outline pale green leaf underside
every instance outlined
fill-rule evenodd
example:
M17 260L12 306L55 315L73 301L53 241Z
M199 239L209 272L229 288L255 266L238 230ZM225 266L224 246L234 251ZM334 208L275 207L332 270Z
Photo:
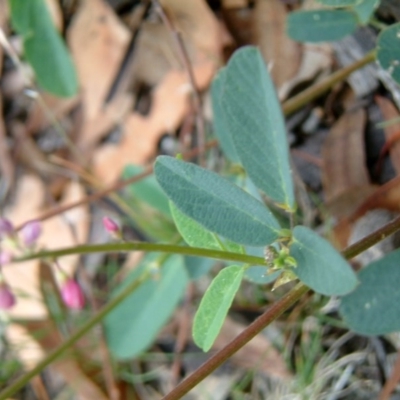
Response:
M244 268L239 266L230 266L222 269L209 286L202 299L194 319L193 326L193 337L196 345L206 352L211 348L216 338L219 333L227 314L242 280L244 272Z
M285 125L283 116L273 83L258 48L253 47L245 47L236 52L232 57L224 72L225 78L223 84L221 107L228 130L231 134L238 155L247 173L257 187L278 204L282 204L290 209L294 209L294 194L291 176Z
M14 27L23 38L24 42L24 55L34 70L39 85L45 90L57 96L64 97L69 97L75 95L78 89L78 84L76 72L70 55L60 35L55 28L44 0L10 0L12 23Z
M377 50L377 58L382 68L386 70L399 84L400 82L400 23L397 23L387 28L382 31L378 37Z
M393 332L400 331L400 267L400 249L387 255L383 258L367 266L358 273L359 285L354 291L343 298L340 307L340 313L344 319L349 328L358 333L366 335L381 335Z
M117 307L108 314L105 320L105 327L107 342L112 354L119 359L127 359L135 357L150 347L160 330L171 316L184 293L188 282L188 276L181 256L174 255L168 257L160 271L160 276L148 280L141 285ZM145 265L134 271L132 275L127 278L121 286L124 287L128 282L138 278L139 274L143 271ZM146 257L145 263L150 259Z
M328 296L337 295L344 295L354 290L357 284L357 277L349 264L331 244L307 227L298 226L293 229L293 243L290 247L290 254L297 262L297 267L292 270L302 282L317 292Z
M221 248L217 239L215 235L191 218L187 216L178 209L174 204L175 203L170 202L170 209L176 226L179 232L182 236L185 241L189 246L220 250Z
M211 231L237 243L255 246L264 246L271 243L277 239L280 227L276 220L266 206L235 185L216 174L192 164L166 156L159 156L156 161L154 170L156 178L167 195L175 204L179 210Z
M345 10L314 10L310 11L296 11L289 14L287 21L287 25L288 35L293 39L302 42L314 42L335 41L340 39L353 32L357 27L357 19L355 13Z
M226 118L226 117L222 110L221 104L221 100L224 88L224 84L226 73L226 69L222 68L214 78L211 87L211 93L213 116L213 122L215 134L219 141L219 144L225 156L233 162L239 163L239 158L235 148Z

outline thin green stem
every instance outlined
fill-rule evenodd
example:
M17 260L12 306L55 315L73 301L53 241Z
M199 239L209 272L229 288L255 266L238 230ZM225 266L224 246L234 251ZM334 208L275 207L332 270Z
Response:
M212 258L222 260L240 262L255 265L260 264L264 264L264 259L260 257L243 254L224 251L176 245L141 242L128 242L124 243L112 243L96 245L83 245L72 247L53 250L45 250L13 260L16 262L21 262L36 259L52 259L73 254L85 254L107 252L124 252L137 251L156 252L194 256Z
M320 82L317 83L295 96L284 102L282 106L284 115L288 115L291 114L303 106L326 92L336 84L342 81L353 72L375 60L376 56L375 49L365 55L363 58L346 67L339 70L329 76Z

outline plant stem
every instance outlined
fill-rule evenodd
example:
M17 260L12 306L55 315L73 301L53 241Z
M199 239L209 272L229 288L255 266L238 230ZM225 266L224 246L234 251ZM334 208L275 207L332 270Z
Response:
M36 259L57 258L63 256L74 254L84 254L106 252L119 252L138 251L157 252L204 257L230 261L241 262L253 265L265 264L264 258L260 257L237 253L222 251L224 250L215 250L177 245L162 244L142 242L130 242L126 243L112 243L96 245L83 245L67 248L42 251L13 260L16 262L21 262Z
M138 287L146 280L150 277L150 273L144 273L136 280L131 283L122 291L106 304L101 310L85 323L82 327L48 355L38 364L34 368L23 375L19 378L11 385L5 389L0 394L0 400L5 400L9 398L25 385L33 378L59 357L70 347L96 325L112 310L118 305Z
M284 102L282 106L284 115L288 115L292 113L321 95L330 89L337 83L343 80L353 72L375 60L376 54L375 49L367 54L361 59L348 66L341 69L335 72L323 80L311 86L297 95Z
M181 398L206 377L227 360L237 351L241 348L290 307L308 291L311 289L300 283L283 297L275 303L241 333L227 345L215 354L197 369L194 373L184 380L162 399L164 400L176 400Z
M368 249L377 243L383 240L400 229L400 217L395 218L395 219L371 234L362 239L345 249L342 253L345 258L350 259Z

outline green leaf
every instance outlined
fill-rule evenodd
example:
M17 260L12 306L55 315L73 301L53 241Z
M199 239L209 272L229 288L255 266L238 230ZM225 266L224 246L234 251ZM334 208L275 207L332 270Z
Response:
M176 226L179 232L188 245L194 247L198 247L212 249L216 249L220 250L221 247L214 233L213 233L208 230L191 218L182 213L171 201L170 204L170 209Z
M129 185L127 188L129 194L146 203L150 206L167 216L171 217L168 199L153 175L149 175L149 176L139 181ZM128 179L143 172L144 168L139 166L129 165L124 168L123 175L123 179Z
M297 275L300 280L315 291L328 296L335 295L344 295L350 292L356 287L358 281L354 272L348 263L332 245L307 227L298 226L293 229L293 242L290 248L290 254L297 262L297 267L293 268L293 272Z
M378 37L377 48L377 58L382 68L386 70L399 84L400 82L400 23L397 23L387 28L382 31Z
M230 266L222 269L209 286L202 299L194 319L193 326L193 337L196 345L206 352L210 349L219 333L236 293L238 290L244 274L244 268L239 266Z
M358 277L360 284L353 292L342 298L340 309L340 313L345 321L349 328L358 333L365 335L381 335L393 332L400 331L400 267L400 250L396 250L377 261L372 263L363 269L358 273Z
M185 267L187 271L188 275L191 280L195 280L207 274L215 264L215 260L209 258L189 256L185 256Z
M223 92L226 73L226 68L221 69L213 80L211 87L211 95L213 115L214 132L219 141L220 146L226 158L230 159L233 162L239 163L239 159L227 124L225 118L225 116L222 110L221 99Z
M109 314L105 319L105 327L107 340L110 350L117 359L127 359L135 357L150 347L158 333L173 313L184 293L188 282L188 277L183 264L183 257L175 255L168 257L157 276L145 282ZM119 290L120 290L133 280L137 279L155 256L147 257L141 267L134 270L132 274L125 279Z
M179 210L211 231L237 243L258 246L264 246L271 243L277 239L279 234L279 225L266 206L235 185L216 174L192 164L166 156L159 156L155 164L155 172L156 178L167 195L175 204Z
M360 0L318 0L318 2L326 6L331 7L339 7L354 6L360 3L362 1Z
M290 13L288 17L287 24L288 34L292 39L303 42L314 42L335 41L340 39L353 32L357 27L357 20L356 16L353 12L344 10L313 10L311 11L298 11Z
M378 6L380 0L363 0L357 5L353 7L353 9L356 13L360 23L364 25L368 23L372 16L375 10Z
M294 209L294 195L290 169L288 149L284 119L274 86L259 50L254 47L247 47L241 49L234 54L226 68L225 79L221 104L227 128L231 135L238 155L247 173L257 187L262 190L274 201L290 209Z
M78 84L76 72L71 58L63 40L53 24L48 10L44 0L10 0L12 24L16 31L22 36L24 44L24 54L27 60L31 65L35 73L39 85L45 90L57 96L64 97L69 97L75 95L78 89Z

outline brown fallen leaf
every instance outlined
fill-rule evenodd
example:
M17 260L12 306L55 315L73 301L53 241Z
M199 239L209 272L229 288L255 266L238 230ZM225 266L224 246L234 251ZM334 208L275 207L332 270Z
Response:
M287 11L283 2L279 0L257 0L253 15L254 15L254 43L259 46L262 54L265 60L270 66L272 78L278 90L285 84L294 78L299 69L301 61L301 45L289 38L286 32L286 27Z
M400 141L399 143L400 135L400 122L388 125L384 128L386 140L385 144L381 151L379 165L383 161L383 157L385 156L387 152L390 152L390 157L395 170L396 170L397 174L400 174ZM381 96L375 96L375 99L383 115L385 121L389 121L400 117L400 113L393 103L393 102L388 99Z
M130 114L123 124L123 138L118 145L107 145L103 146L95 152L93 161L95 174L105 185L115 181L120 175L124 166L130 163L143 164L155 155L156 145L163 134L175 131L179 126L190 109L189 97L190 93L190 84L186 72L174 70L168 73L154 91L152 105L149 115L144 117L137 113ZM206 62L194 67L195 80L200 91L209 85L215 71L215 64Z
M341 218L351 214L356 208L365 198L365 193L371 193L369 177L368 171L366 167L366 161L364 149L364 133L366 118L366 114L364 110L360 108L358 110L348 111L335 123L325 141L322 150L323 165L322 172L322 179L324 190L324 196L328 206L334 216ZM349 195L348 199L345 197Z
M83 122L77 137L77 145L86 156L90 157L90 151L102 136L118 121L125 116L125 111L132 106L132 99L122 95L123 98L116 97L113 102L104 107L104 102L124 56L131 34L114 13L108 3L102 0L88 0L82 2L67 33L67 39L76 67L81 90L81 94L83 114Z

